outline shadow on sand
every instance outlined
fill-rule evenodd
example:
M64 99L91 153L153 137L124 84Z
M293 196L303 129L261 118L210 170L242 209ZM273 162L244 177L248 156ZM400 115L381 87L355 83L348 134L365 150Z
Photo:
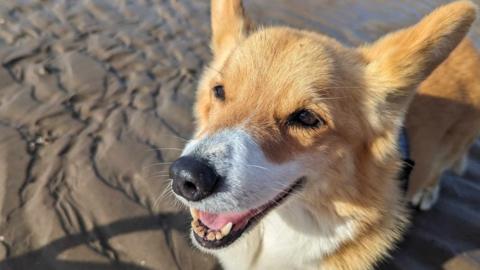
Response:
M115 270L121 269L138 270L143 270L150 269L138 265L116 261L108 264L104 263L81 262L75 261L64 261L56 259L58 255L67 250L76 246L87 244L91 238L90 236L98 232L108 232L108 237L113 237L119 235L140 231L157 230L163 230L167 235L170 231L175 230L186 233L187 229L187 225L185 221L188 220L188 215L183 213L169 213L153 216L144 216L121 220L107 225L96 227L92 230L75 234L69 235L54 241L41 248L17 257L9 258L0 262L0 269L5 270L34 269L42 270L45 269L64 269Z

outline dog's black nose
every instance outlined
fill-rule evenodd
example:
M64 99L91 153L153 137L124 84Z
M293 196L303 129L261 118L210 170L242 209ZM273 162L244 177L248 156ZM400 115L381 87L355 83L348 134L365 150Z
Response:
M184 156L175 161L171 166L169 171L170 177L173 181L172 186L173 191L180 196L181 196L190 201L198 201L211 195L219 177L214 169L210 165L203 161L190 156Z

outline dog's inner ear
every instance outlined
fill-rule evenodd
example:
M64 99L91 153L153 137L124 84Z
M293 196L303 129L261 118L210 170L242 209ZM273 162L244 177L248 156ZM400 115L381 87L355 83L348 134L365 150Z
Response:
M371 115L381 117L372 122L379 124L378 128L385 128L386 124L393 124L397 125L401 122L410 102L414 95L416 87L440 64L445 60L466 35L476 16L476 6L468 1L458 1L439 8L415 25L387 35L371 45L359 49L368 63L366 69L365 80L369 85L372 97L375 101L375 112Z
M212 49L215 56L220 58L226 55L242 40L246 37L248 33L253 27L252 23L246 16L241 0L211 0L211 16L212 38Z

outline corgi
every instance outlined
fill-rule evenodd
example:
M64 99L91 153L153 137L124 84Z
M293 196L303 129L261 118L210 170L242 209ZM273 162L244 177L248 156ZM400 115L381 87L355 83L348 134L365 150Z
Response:
M333 39L318 33L283 27L258 27L246 16L241 0L211 0L211 15L213 60L205 70L198 87L195 109L196 131L179 158L170 167L171 187L178 200L189 208L192 216L191 240L198 248L217 257L225 269L372 269L399 241L409 222L408 201L423 210L430 209L438 197L439 177L444 170L451 168L462 170L464 157L470 145L480 133L480 60L471 42L465 37L476 16L476 6L468 1L458 1L439 8L413 26L388 34L377 41L357 48L346 47ZM399 134L404 127L409 138L412 157L417 163L411 174L411 185L406 193L401 189L398 177L402 163L398 142Z

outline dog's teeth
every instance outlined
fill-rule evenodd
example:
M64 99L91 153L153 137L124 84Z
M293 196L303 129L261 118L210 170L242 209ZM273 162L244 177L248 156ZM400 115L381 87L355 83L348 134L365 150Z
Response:
M203 238L205 235L206 231L204 229L200 229L197 231L195 231L196 234Z
M221 230L217 231L208 229L208 227L204 226L200 221L199 219L195 219L195 214L195 210L192 211L192 217L194 217L194 218L191 223L192 229L194 233L203 238L205 238L210 241L219 240L223 239L226 236L231 232L233 225L234 224L230 222L225 225Z
M198 224L196 225L198 226L194 226L193 221L192 224L192 228L194 232L198 235L203 238L205 236L206 230L202 225Z
M221 230L221 234L224 236L228 235L230 232L233 226L232 222L230 222L224 226Z
M198 220L199 218L198 210L193 208L190 208L190 212L192 217L193 217L194 220Z
M205 231L203 230L194 230L196 234L203 238L205 235Z
M198 219L194 219L191 223L191 224L193 228L202 227L200 224Z
M212 241L216 239L215 232L212 232L212 231L208 233L207 236L207 240Z

